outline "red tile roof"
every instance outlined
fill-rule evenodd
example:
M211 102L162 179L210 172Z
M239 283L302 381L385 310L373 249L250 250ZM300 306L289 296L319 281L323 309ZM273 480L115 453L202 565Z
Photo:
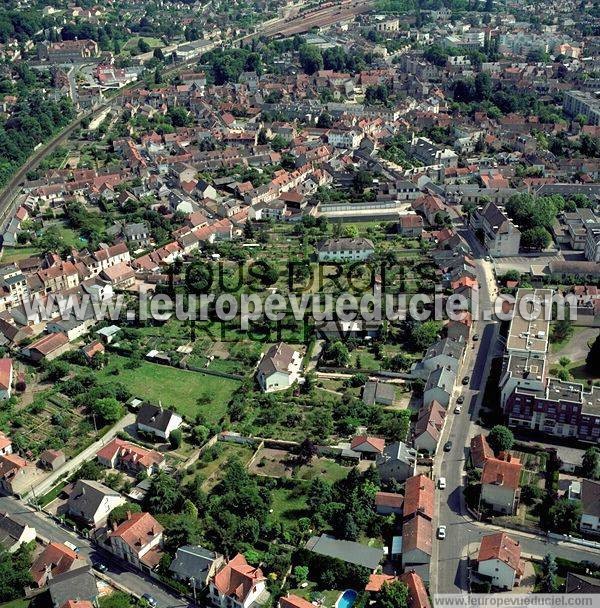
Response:
M314 605L309 602L303 598L292 594L285 597L280 598L279 603L279 608L314 608Z
M413 571L406 572L399 576L399 580L405 583L409 589L408 608L431 608L431 606L425 585L421 577Z
M492 484L510 488L513 490L519 489L520 476L522 467L519 460L513 457L509 456L510 460L502 460L495 458L489 458L484 462L481 480L481 484Z
M45 356L51 353L61 347L67 344L69 340L66 334L59 332L46 335L31 344L26 348L30 350L36 350Z
M385 440L380 438L375 437L371 437L364 435L353 437L351 444L351 449L355 450L358 448L362 447L366 444L381 453L383 453L385 446Z
M410 478L406 482L405 487L403 517L405 518L410 517L416 514L420 514L430 519L433 518L435 486L433 480L421 474Z
M30 570L33 579L39 587L44 585L46 580L47 568L49 568L53 577L68 571L71 567L77 558L77 554L62 543L52 542L46 547L33 563Z
M471 438L470 451L472 464L477 468L482 468L487 458L494 458L494 453L489 445L485 436L481 434Z
M375 496L375 505L378 506L394 508L401 508L404 501L404 497L400 494L393 493L387 492L377 492Z
M163 528L150 513L133 513L110 534L111 537L119 538L130 547L136 554L163 532Z
M12 359L8 358L2 358L0 361L0 389L4 390L8 390L10 388L12 367Z
M371 574L368 582L365 587L365 591L372 592L379 592L385 583L391 583L396 581L397 579L395 576L386 574Z
M431 521L419 515L417 515L403 524L403 545L402 549L404 553L417 549L422 550L426 555L431 555L432 551L433 526Z
M478 556L478 562L486 561L492 559L498 559L520 574L522 574L521 553L521 547L519 542L515 541L502 531L491 535L483 536Z
M236 598L239 602L244 602L247 597L257 583L266 579L261 570L247 564L245 557L241 554L237 554L234 558L227 563L215 576L214 580L214 584L220 594Z

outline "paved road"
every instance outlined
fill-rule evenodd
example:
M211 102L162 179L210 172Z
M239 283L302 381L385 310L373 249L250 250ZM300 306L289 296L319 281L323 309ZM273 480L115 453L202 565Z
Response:
M178 596L165 590L150 578L137 571L133 572L125 568L123 562L115 558L109 553L97 547L82 537L62 527L44 514L33 510L12 497L0 497L0 511L16 515L23 521L35 528L39 537L46 541L71 542L78 546L80 555L93 563L101 561L107 565L109 569L106 576L138 598L145 593L149 593L157 600L159 608L187 607L191 605L187 599L182 599Z
M46 477L39 483L35 487L30 493L22 497L24 501L35 496L40 497L49 491L56 483L61 478L69 474L78 468L85 461L93 459L96 453L101 447L107 443L118 433L135 422L135 414L129 413L117 423L100 439L91 445L76 456L68 461L58 469Z
M440 442L442 446L449 438L454 444L449 454L440 450L434 461L434 477L445 476L447 487L445 491L436 490L435 525L443 524L447 526L447 538L443 541L434 540L430 578L432 594L441 593L459 593L468 589L468 552L477 549L482 536L493 532L499 528L473 521L467 513L463 493L465 477L464 468L471 437L480 431L474 423L477 418L498 336L499 325L494 321L476 321L474 331L480 334L480 339L468 348L459 376L471 375L469 386L458 385L449 412ZM523 553L540 556L550 553L578 562L588 560L600 563L600 557L597 551L564 543L546 541L534 535L510 530L509 534L520 541ZM482 259L483 251L471 233L463 230L462 235L467 239L475 254L477 280L480 286L480 307L490 304L495 294L495 285L491 264ZM452 414L455 399L461 392L465 397L465 404L462 414Z

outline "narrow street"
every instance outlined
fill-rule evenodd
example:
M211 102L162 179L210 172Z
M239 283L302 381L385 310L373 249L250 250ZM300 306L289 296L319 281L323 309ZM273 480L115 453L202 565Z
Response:
M146 593L151 594L157 601L159 608L165 608L184 607L190 605L188 600L166 590L154 580L140 572L127 569L122 561L115 559L112 554L96 546L86 539L64 528L43 513L34 510L11 497L0 497L0 511L18 516L18 518L36 529L38 537L45 541L70 542L75 544L79 549L79 554L92 563L102 562L109 568L105 575L130 593L138 597Z

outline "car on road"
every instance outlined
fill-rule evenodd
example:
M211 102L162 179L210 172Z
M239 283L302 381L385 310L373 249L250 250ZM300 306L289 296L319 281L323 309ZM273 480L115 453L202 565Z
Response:
M105 573L108 571L108 567L103 563L101 562L97 562L93 564L93 568L97 571L101 573Z
M446 538L446 526L444 525L439 525L437 531L437 538L442 540Z
M464 395L460 395L457 399L456 403L459 404L463 404L465 399Z
M469 384L470 380L470 376L466 375L462 380L462 384L465 385Z
M478 341L480 338L479 334L474 334L472 339L474 340L472 341Z
M444 477L440 477L438 480L438 488L442 490L444 490L446 487L446 478Z
M452 441L448 441L444 444L443 449L446 453L447 452L451 451L452 447Z
M460 405L457 405L454 409L454 413L456 414L460 414L462 409Z
M78 547L73 543L69 541L65 541L64 544L67 547L76 553L80 552L79 551L79 547Z
M141 597L141 599L145 601L151 608L156 608L157 606L157 602L153 596L147 593L144 593Z

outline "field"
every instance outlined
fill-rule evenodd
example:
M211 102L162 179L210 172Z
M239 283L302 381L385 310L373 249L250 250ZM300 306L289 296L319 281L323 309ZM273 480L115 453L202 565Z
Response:
M220 479L223 473L225 464L231 459L235 457L239 458L244 463L248 463L254 452L252 447L229 442L219 442L208 450L198 462L193 465L194 473L200 473L204 478L204 489L208 490L216 485Z
M101 378L123 382L133 394L156 403L161 402L164 407L173 407L185 417L192 419L201 412L210 423L216 423L225 415L227 404L240 383L235 380L144 362L136 369L126 369L127 358L111 354L108 365L99 374ZM199 405L196 400L201 397L203 402Z
M306 489L302 484L296 488L292 489L284 488L272 490L272 512L269 517L284 524L297 522L299 518L309 516L310 512L305 495Z

